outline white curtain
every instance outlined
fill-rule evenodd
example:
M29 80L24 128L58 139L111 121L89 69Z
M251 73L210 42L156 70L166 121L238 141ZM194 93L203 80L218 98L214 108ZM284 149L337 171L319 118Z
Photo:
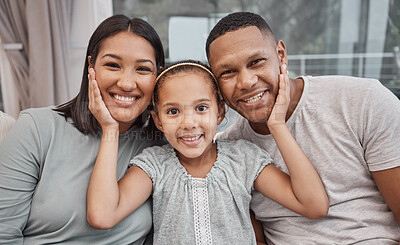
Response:
M11 97L18 98L18 110L22 110L27 108L54 105L65 102L70 98L68 86L69 86L69 37L70 33L72 10L72 0L2 0L0 3L0 37L3 44L16 43L22 43L22 49L18 50L5 50L10 65L13 81L2 79L3 88L8 86L3 84L13 83L16 88L19 95L8 94L2 98L6 100ZM10 111L12 102L4 101L5 111L15 117L15 113L19 112ZM11 92L9 91L3 91L3 94Z
M0 37L3 45L10 43L20 43L24 48L21 50L6 50L5 53L8 59L6 61L2 56L2 84L3 98L6 112L15 117L21 109L29 107L28 78L29 67L28 62L28 40L25 13L25 1L21 0L4 0L0 2ZM14 101L11 101L12 97L18 100L18 104L14 104ZM5 89L10 88L7 93ZM11 94L14 92L18 92L15 94Z

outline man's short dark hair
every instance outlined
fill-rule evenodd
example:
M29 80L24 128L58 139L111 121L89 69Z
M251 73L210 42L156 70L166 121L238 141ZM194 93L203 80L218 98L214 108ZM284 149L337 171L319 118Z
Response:
M209 58L209 51L210 45L214 40L228 32L234 31L250 26L254 26L258 28L263 34L268 34L273 35L271 29L265 20L260 15L248 12L236 12L228 15L221 19L214 27L211 31L207 39L206 44L206 50L207 58Z

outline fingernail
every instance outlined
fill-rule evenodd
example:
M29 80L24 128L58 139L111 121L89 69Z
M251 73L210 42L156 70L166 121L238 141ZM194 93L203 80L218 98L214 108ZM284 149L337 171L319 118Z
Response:
M284 64L283 63L282 68L286 70L287 66L288 65Z

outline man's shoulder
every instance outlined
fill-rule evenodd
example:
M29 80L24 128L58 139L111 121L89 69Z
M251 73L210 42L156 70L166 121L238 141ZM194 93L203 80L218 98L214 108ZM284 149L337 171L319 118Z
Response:
M359 87L381 86L382 85L379 80L371 78L364 78L351 76L335 75L327 75L325 76L302 76L303 80L308 81L310 84L315 85L323 86L334 85L346 88Z

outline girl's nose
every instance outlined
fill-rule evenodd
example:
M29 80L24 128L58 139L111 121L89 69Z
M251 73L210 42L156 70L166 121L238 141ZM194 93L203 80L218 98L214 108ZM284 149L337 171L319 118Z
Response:
M198 116L196 114L193 110L185 110L183 119L181 124L182 128L187 129L189 129L194 128L198 126L199 122Z

